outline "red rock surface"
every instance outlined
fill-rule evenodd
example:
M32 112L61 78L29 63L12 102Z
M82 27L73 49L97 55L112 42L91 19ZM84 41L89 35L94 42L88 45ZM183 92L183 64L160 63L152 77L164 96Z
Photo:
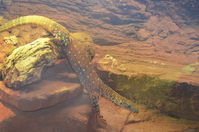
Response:
M140 110L138 114L132 113L124 109L113 104L109 101L108 101L101 97L100 102L101 108L101 112L105 120L107 121L108 125L106 129L104 129L104 131L109 132L178 132L191 131L196 132L199 130L198 125L197 123L191 122L186 122L180 121L177 119L161 115L159 112L155 111L149 110L142 106L138 106L136 107Z
M1 81L0 87L0 98L2 103L0 103L0 132L53 132L57 131L62 132L68 131L79 132L88 132L89 129L93 130L92 126L90 122L92 115L92 111L90 103L88 96L85 95L77 77L67 63L60 61L54 67L48 68L43 76L43 80L37 83L30 85L18 90L14 91L11 89L5 87Z
M181 70L182 67L190 64L198 62L199 56L198 47L199 35L197 23L198 19L198 13L193 14L191 11L198 12L198 5L197 0L183 0L179 1L163 0L158 1L146 0L137 1L127 0L90 0L88 1L82 0L14 0L12 5L0 10L3 15L9 19L15 18L19 16L34 14L46 16L60 23L73 32L80 31L85 31L92 35L97 46L97 56L96 60L103 58L105 54L110 54L124 64L122 70L125 71L125 67L128 67L126 72L132 73L133 68L128 68L129 65L141 64L139 72L151 73L151 69L154 69L154 65L160 65L164 67L166 61L166 70L156 71L152 73L162 76L167 75L175 78L172 73L173 68L178 67L174 70ZM134 122L124 126L120 125L127 117L129 113L121 108L115 107L105 101L102 101L102 112L109 125L106 131L120 131L121 129L126 132L150 132L157 132L161 131L165 132L178 131L197 131L196 126L187 126L181 122L179 124L171 121L174 119L165 120L165 118L160 118L158 114L154 115L158 117L150 118L145 118L152 114L146 112L145 115L141 109L141 115L130 117ZM185 81L194 85L198 85L198 67L196 67L196 71L190 74L186 74L177 78L181 82ZM146 62L151 65L146 67L142 64L146 64Z
M87 132L90 126L88 126L91 112L90 105L88 98L84 95L81 95L76 98L72 100L64 102L55 106L51 107L50 108L32 112L23 112L16 109L10 106L11 105L0 104L0 112L1 116L0 125L0 131L3 132L53 132L57 131L62 132L70 131L77 132Z
M49 68L48 69L43 76L44 79L41 81L31 85L27 85L27 86L22 88L22 89L17 90L13 90L9 88L6 88L3 82L1 80L0 85L0 92L1 100L5 102L13 105L19 109L23 111L33 111L44 108L52 106L64 101L69 101L69 100L78 96L82 94L83 90L76 75L77 74L74 74L69 66L67 66L67 63L61 62L63 63L58 64L53 67Z
M100 1L94 0L87 1L81 0L53 0L55 1L39 0L29 1L23 0L15 0L11 6L7 6L5 10L1 10L3 15L10 19L20 16L33 14L46 16L55 20L63 25L72 32L81 31L88 32L93 37L96 44L103 45L115 45L115 49L123 47L123 50L126 50L141 61L144 59L154 59L159 61L163 60L169 63L175 63L181 65L187 65L198 62L199 55L198 51L199 31L196 27L198 15L192 11L197 12L198 6L196 0L192 0L190 3L186 0L178 1L166 1L162 0L158 2L154 2L150 0L137 1L123 0L125 1L115 0L104 0ZM99 48L99 52L101 55L105 53ZM185 77L184 80L189 79L189 77ZM190 23L192 19L193 23ZM117 48L116 44L119 44ZM191 10L187 9L191 8Z
M0 120L1 124L2 122L11 118L15 116L14 112L5 106L1 103L0 104L0 110L1 108L0 113Z

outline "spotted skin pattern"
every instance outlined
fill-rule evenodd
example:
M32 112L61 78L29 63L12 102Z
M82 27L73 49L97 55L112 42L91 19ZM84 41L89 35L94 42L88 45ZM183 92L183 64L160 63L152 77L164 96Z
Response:
M64 47L65 54L66 53L67 54L67 58L75 71L78 75L81 83L85 89L86 89L89 94L91 101L92 102L94 107L99 110L98 100L99 96L100 95L106 98L111 101L117 105L136 113L138 112L138 110L134 108L134 106L133 102L123 97L116 92L112 89L103 83L103 82L98 76L93 66L87 51L84 50L84 48L80 48L74 43L75 39L71 36L69 32L66 28L52 20L42 16L38 16L34 15L32 16L26 16L20 17L9 22L0 27L0 32L17 26L19 25L30 24L34 24L40 26L45 29L49 32L55 37L61 40L63 43L60 45Z

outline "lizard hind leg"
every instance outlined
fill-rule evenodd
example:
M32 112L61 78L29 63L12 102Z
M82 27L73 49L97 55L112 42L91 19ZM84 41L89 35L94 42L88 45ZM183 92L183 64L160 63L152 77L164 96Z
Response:
M90 94L89 93L89 97L92 105L92 124L93 124L95 129L104 128L106 128L107 124L106 120L104 119L100 112L99 99L99 95L94 94L94 93Z

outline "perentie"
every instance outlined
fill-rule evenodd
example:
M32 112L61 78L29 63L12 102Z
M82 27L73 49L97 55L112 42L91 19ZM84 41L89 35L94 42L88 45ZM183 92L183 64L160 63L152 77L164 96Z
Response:
M0 27L0 32L19 25L30 24L35 24L42 27L52 34L55 37L61 40L63 42L59 45L64 48L64 52L67 54L67 58L75 71L78 75L81 83L83 86L88 92L91 100L94 106L94 107L98 107L98 94L99 94L104 97L111 101L117 105L127 109L133 112L138 112L138 110L134 108L134 103L131 101L120 95L112 89L103 83L104 82L100 79L95 71L90 59L89 60L90 57L87 52L83 48L79 48L74 44L73 43L74 39L66 28L54 21L46 17L33 15L34 16L24 16L13 20L6 23Z

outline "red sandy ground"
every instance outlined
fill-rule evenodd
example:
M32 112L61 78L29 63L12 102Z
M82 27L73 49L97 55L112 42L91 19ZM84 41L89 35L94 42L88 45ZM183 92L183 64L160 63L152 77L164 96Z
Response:
M197 66L195 71L192 75L186 74L175 76L169 73L178 72L184 66L198 62L199 53L197 43L198 45L199 32L198 30L188 26L181 27L174 23L182 20L178 17L174 20L167 16L156 16L151 12L146 11L147 6L137 2L125 0L127 5L138 8L140 9L134 12L143 14L147 18L144 23L137 24L116 25L112 25L108 22L117 16L116 22L117 21L128 18L118 14L113 10L118 10L118 4L114 5L111 7L101 8L99 4L94 4L85 8L91 11L82 10L77 4L84 5L82 1L78 0L76 1L70 0L66 1L62 0L57 0L49 2L47 1L34 0L34 2L27 1L26 3L19 0L2 12L9 19L18 17L18 16L34 14L46 16L55 20L60 23L61 23L71 31L83 31L88 32L94 37L94 41L98 44L102 44L107 46L96 46L97 51L97 60L101 58L106 54L109 54L119 60L119 62L125 65L127 69L127 74L132 72L133 65L137 64L140 66L138 70L150 74L155 74L162 75L163 78L171 78L173 77L178 80L192 83L198 85L199 80L198 73L199 68ZM132 115L128 118L138 119L138 122L127 125L123 128L123 132L163 132L178 131L190 128L195 128L195 124L181 121L168 117L163 116L155 112L147 111L142 107L139 115ZM121 113L125 113L124 116L129 114L123 110L116 111L118 109L102 99L102 112L108 122L109 122L116 128L121 129L126 118L120 117ZM24 31L19 28L21 35L15 32L15 36L19 35L19 39L25 43L41 36L38 34L42 32L46 34L42 29L38 29L39 32L28 34L32 31L32 27L28 26L24 30ZM162 69L154 69L158 65L167 66ZM6 49L6 46L1 43L1 50ZM3 57L0 59L4 58L4 53L0 52ZM148 65L148 67L141 68L144 65ZM119 4L121 3L116 0L114 1ZM94 2L99 3L94 0L90 3ZM53 4L57 6L56 9ZM168 66L171 70L169 71Z

